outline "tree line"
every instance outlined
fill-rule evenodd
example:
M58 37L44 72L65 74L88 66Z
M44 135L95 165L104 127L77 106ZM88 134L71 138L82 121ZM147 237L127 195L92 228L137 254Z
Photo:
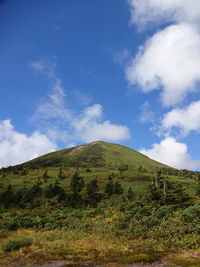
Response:
M113 177L109 176L107 182L104 187L100 189L98 183L97 179L92 179L89 183L85 184L84 178L80 174L79 172L75 172L71 179L69 189L70 193L66 193L66 191L61 185L58 179L53 183L49 184L46 188L41 187L42 183L43 182L39 181L30 187L23 186L22 188L18 190L14 189L12 185L8 185L4 191L0 193L0 205L5 208L17 207L21 208L25 208L28 206L32 208L38 206L42 205L47 199L55 199L58 204L62 204L66 206L74 207L95 207L103 198L112 196L112 195L116 194L120 195L123 194L124 190L119 181L113 181ZM134 192L130 187L127 194L127 199L132 200L134 197ZM44 182L46 182L49 177L48 174L48 170L43 173ZM63 179L62 169L60 169L58 174L58 178Z

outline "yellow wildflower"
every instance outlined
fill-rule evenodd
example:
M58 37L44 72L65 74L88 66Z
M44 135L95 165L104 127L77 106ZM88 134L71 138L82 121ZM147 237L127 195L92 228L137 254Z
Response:
M93 221L99 220L102 216L101 215L97 215L96 217L90 219Z
M112 217L106 218L106 222L110 223L117 219L118 216L114 214L115 215L110 216Z

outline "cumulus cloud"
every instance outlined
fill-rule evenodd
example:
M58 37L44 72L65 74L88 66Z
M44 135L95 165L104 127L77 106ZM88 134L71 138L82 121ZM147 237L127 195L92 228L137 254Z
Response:
M13 125L12 125L10 120L5 120L0 122L0 167L3 167L16 164L19 164L32 159L46 153L54 151L56 149L56 145L48 139L48 137L43 134L39 132L35 132L28 136L28 135L19 132L15 130Z
M72 120L72 124L73 126L76 130L78 132L84 131L84 129L92 127L92 125L96 124L99 119L101 119L103 111L103 107L99 104L95 104L95 105L87 107L86 109L82 111L80 115L75 116Z
M186 144L178 142L173 138L171 137L167 137L158 144L153 144L151 149L141 149L140 152L155 160L172 167L180 169L196 169L200 168L200 160L193 160L189 154L188 152L188 148Z
M129 0L128 2L130 6L131 12L131 22L140 26L141 27L148 26L154 23L173 22L177 23L183 22L196 23L200 23L200 0Z
M80 118L75 118L72 124L75 130L78 139L88 142L94 141L97 140L112 141L116 142L124 139L128 139L130 137L130 133L128 128L126 126L113 124L109 121L104 121L102 120L103 112L103 108L100 104L96 104L94 105L89 107L84 110Z
M195 28L188 24L182 24L178 25L172 25L157 33L147 41L143 48L142 46L136 57L126 69L126 76L130 84L134 85L138 84L143 92L148 92L154 90L162 89L162 96L161 94L162 103L166 106L172 106L183 100L187 93L197 90L197 84L200 80L200 35Z
M86 130L83 135L83 138L87 141L85 142L89 142L97 140L101 140L108 141L117 142L121 140L128 139L130 138L130 133L128 127L121 125L117 125L113 124L109 121L103 121L105 122L95 124L91 127L87 129Z
M127 139L131 136L129 130L126 126L113 124L107 120L103 120L103 106L99 104L90 105L79 111L66 105L66 96L65 91L62 85L62 81L56 76L56 65L55 60L39 60L31 63L31 67L38 72L47 76L52 83L49 95L40 102L32 119L36 122L40 122L40 128L42 123L45 134L51 139L56 141L60 141L66 145L70 142L88 142L97 140L112 141L116 142L122 140ZM82 98L83 94L81 94Z
M199 29L200 23L200 0L162 0L128 0L131 12L131 23L136 25L140 30L155 25L160 25L165 27L148 39L144 45L140 47L137 54L126 68L126 77L130 85L138 86L144 92L149 92L155 90L161 90L161 101L164 106L174 106L184 100L188 94L199 90L200 74L200 33ZM193 160L188 152L188 148L186 144L179 142L174 138L170 137L166 137L160 143L152 145L151 149L142 149L141 152L154 159L168 165L178 168L185 168L194 169L200 167L200 160ZM179 131L182 137L187 135L192 131L200 131L200 101L192 103L187 107L181 109L177 108L170 111L162 119L161 126L154 126L158 134L173 134ZM148 106L144 106L141 115L141 122L146 122L152 118L148 113ZM173 24L169 26L165 25Z
M180 130L182 136L186 136L188 134L192 131L200 131L200 101L196 101L198 102L193 102L188 106L184 108L180 109L181 108L174 109L166 114L165 115L162 121L162 128L165 130L171 130L175 128Z

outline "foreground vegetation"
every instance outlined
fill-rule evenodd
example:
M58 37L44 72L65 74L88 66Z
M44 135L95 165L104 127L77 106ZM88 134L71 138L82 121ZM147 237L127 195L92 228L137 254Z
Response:
M0 169L0 265L7 266L13 262L28 264L45 262L51 260L63 260L80 264L88 261L92 264L99 264L114 263L120 266L136 262L158 262L163 259L181 266L200 266L200 173L183 170L179 171L169 168L155 166L149 169L141 165L134 168L126 164L110 167L103 166L99 168L99 161L90 162L87 166L74 166L70 167L65 165L48 167L32 166L26 164Z

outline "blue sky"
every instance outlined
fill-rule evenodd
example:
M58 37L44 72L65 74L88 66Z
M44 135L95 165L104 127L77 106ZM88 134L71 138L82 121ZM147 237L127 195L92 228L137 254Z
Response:
M0 31L1 35L0 50L0 99L1 103L0 114L0 166L17 164L51 151L96 140L102 140L126 145L144 153L154 159L178 168L200 169L199 149L200 145L200 103L199 99L200 63L200 5L199 0L175 0L166 2L151 0L112 0L108 1L86 0L43 0L25 1L5 0L0 2Z

